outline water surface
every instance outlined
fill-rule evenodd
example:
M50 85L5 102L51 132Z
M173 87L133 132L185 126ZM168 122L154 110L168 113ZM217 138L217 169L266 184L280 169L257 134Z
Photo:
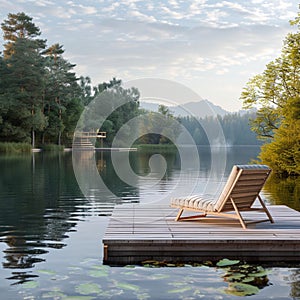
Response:
M164 154L167 170L158 184L152 185L158 180L156 172L150 174L149 159L151 155L146 153L130 153L130 164L135 173L140 176L133 186L123 181L117 176L109 153L97 153L95 162L99 173L105 184L112 193L108 193L94 187L89 189L87 199L83 194L79 187L73 171L71 153L35 153L31 155L0 155L1 176L0 181L0 290L2 299L66 299L77 296L82 299L232 299L230 284L224 279L227 269L203 266L195 267L188 266L177 268L172 267L158 268L134 267L122 268L102 266L102 239L112 210L115 205L132 202L146 203L157 201L168 203L170 193L175 190L184 194L186 183L196 180L195 192L217 193L222 186L233 164L247 163L257 155L259 148L231 148L226 157L224 174L218 171L218 167L211 169L211 165L213 156L208 148L200 148L200 170L188 169L182 171L180 158L175 154ZM249 296L253 299L300 299L300 268L275 268L266 267L268 282L255 295ZM270 181L264 190L263 197L272 204L286 204L299 210L299 181ZM84 169L88 154L81 158ZM216 161L216 167L224 165L224 161ZM120 165L124 158L124 154L120 153Z

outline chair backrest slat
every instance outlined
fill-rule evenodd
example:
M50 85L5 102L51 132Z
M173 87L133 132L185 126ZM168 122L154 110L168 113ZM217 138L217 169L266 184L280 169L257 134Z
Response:
M221 194L216 202L214 206L214 210L219 212L233 209L230 198L233 198L238 208L250 208L253 204L265 183L271 171L269 167L265 165L235 165L232 170Z

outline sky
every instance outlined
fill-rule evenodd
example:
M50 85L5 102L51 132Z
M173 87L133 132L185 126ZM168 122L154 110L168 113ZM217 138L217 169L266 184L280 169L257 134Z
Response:
M47 0L0 0L0 18L1 22L7 18L8 13L24 12L33 18L33 22L39 27L49 46L55 43L63 44L65 51L64 57L76 65L75 69L77 76L90 76L94 85L111 79L115 77L125 82L148 78L170 80L185 86L200 96L229 111L237 111L243 106L239 97L248 80L256 74L262 73L267 63L279 56L285 36L296 29L290 26L289 21L295 18L299 10L299 0L230 0L226 1L206 0L121 0L117 1L105 0L75 0L69 1ZM175 101L182 103L193 101L187 96ZM2 48L4 42L1 33L0 43Z

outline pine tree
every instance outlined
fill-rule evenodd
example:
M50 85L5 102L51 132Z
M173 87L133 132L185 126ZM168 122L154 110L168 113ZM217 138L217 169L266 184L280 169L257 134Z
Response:
M45 79L46 77L45 100L45 108L44 112L49 120L48 125L43 134L43 141L46 135L52 141L56 138L55 144L61 145L61 136L66 127L64 123L64 118L67 108L81 90L77 84L77 79L74 72L72 71L75 66L63 58L62 54L64 53L63 46L58 44L54 44L43 52L46 57L45 62L46 72Z
M42 101L44 84L43 77L44 71L42 58L40 52L45 46L45 41L35 38L40 35L39 29L32 22L33 19L22 13L16 14L9 14L7 19L1 25L4 35L6 41L3 62L5 65L5 87L1 91L1 95L0 99L2 108L1 113L3 121L1 125L1 138L13 141L25 141L27 142L31 140L33 147L35 146L35 131L41 129L45 126L47 121L43 113Z
M34 40L37 44L37 48L41 48L41 49L45 47L45 40L36 39L41 33L39 28L32 22L32 18L26 15L25 13L21 12L22 13L12 14L13 13L8 14L8 18L0 25L4 33L3 37L6 42L4 46L5 50L4 51L4 59L9 58L14 52L14 45L17 39L27 39Z

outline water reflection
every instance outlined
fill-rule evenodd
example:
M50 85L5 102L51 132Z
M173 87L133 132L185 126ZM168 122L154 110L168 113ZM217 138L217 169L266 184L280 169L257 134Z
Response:
M300 211L300 178L293 178L281 179L274 177L276 176L271 176L267 182L264 190L266 195L271 203L279 205L286 205L296 210Z
M35 154L23 156L0 156L0 163L1 171L0 186L0 242L5 243L3 267L10 269L31 269L36 263L45 261L44 255L49 252L49 248L54 249L58 249L63 248L66 244L63 240L68 237L68 232L74 230L74 227L79 219L76 214L83 208L77 209L78 205L84 205L87 201L82 197L73 174L71 161L69 157L62 154ZM21 282L34 275L23 271L21 272L15 272L10 278Z
M37 153L33 155L19 156L0 156L1 175L0 180L0 242L3 256L0 260L2 264L1 276L9 279L11 284L22 283L35 279L39 275L39 283L44 284L43 288L47 291L53 282L52 278L45 279L38 270L41 265L46 269L60 269L59 262L54 259L49 264L49 256L56 258L61 253L70 247L68 254L82 251L81 246L88 232L90 240L95 240L100 228L94 228L92 222L88 230L80 235L78 228L80 224L89 224L93 220L101 218L108 220L100 216L109 216L115 205L130 202L145 202L148 198L152 200L166 194L176 186L181 170L180 157L176 154L162 154L166 162L166 171L159 183L154 188L151 183L157 179L155 172L149 176L149 153L129 153L131 169L140 176L134 187L120 179L117 175L111 160L111 153L98 153L92 154L87 152L77 155L82 177L86 179L90 197L84 197L77 183L73 170L71 153L49 154ZM212 173L210 169L211 161L211 150L207 148L199 148L200 162L200 172L193 172L192 167L185 171L187 175L182 180L183 190L197 175L199 193L207 187L207 179L211 176L211 191L215 192L217 186L223 179L218 168ZM285 204L300 210L299 197L299 180L273 181L273 179L267 183L265 193L274 204ZM185 270L162 271L173 280L173 275L178 272L178 284L182 282L182 278L187 278L187 284L196 278L195 289L203 289L203 282L207 279L207 295L218 294L218 291L211 292L216 280L220 286L223 279L217 278L215 271L201 270L194 269L194 278L190 278L190 269ZM83 269L86 264L80 262L70 255L68 263L73 269L63 271L69 277L61 283L55 282L64 292L64 285L73 285L85 281L93 280L98 283L99 278L87 278L87 271L94 271L94 266L90 266L90 270ZM244 164L255 158L259 149L249 148L232 148L228 150L224 178L229 174L233 164ZM272 283L277 281L289 291L284 290L285 296L289 293L292 298L299 298L299 269L287 269L285 278L269 278ZM111 276L106 286L109 293L112 286L116 286L116 278L128 280L130 284L145 286L145 280L141 276L141 272L155 277L157 273L142 269L137 269L138 275L134 277L125 277L129 269L119 269L120 277L115 269L109 269ZM88 177L89 167L91 163L96 166L97 173L112 192L108 195L96 185L93 187L93 178ZM89 248L88 253L79 254L86 258L93 257L93 264L101 263L100 251L101 241L99 237L97 246ZM157 289L157 284L161 285L160 292L164 292L166 280L159 279L155 282L149 277L148 284L155 284L152 292ZM122 165L126 154L119 153L118 164ZM76 247L69 243L72 235L77 242ZM39 295L38 290L31 290L34 296ZM81 266L83 272L78 272L73 270ZM104 280L101 276L101 285ZM262 289L261 293L268 289ZM175 294L169 293L170 297Z
M44 254L48 252L48 251L40 249L36 249L28 245L26 241L23 237L13 236L7 236L2 240L7 244L8 248L4 250L6 262L3 263L3 267L13 269L18 269L18 268L22 269L29 268L33 267L34 263L43 261L45 259L34 257L39 254Z
M96 152L95 156L99 174L102 181L104 185L101 190L101 195L98 200L105 202L109 201L116 204L127 203L133 203L138 202L139 196L139 189L135 186L138 184L132 185L127 183L120 179L116 172L116 168L113 163L111 158L112 154L111 152ZM116 157L116 161L117 167L122 168L122 165L128 157L128 152L121 152L119 153L113 153ZM133 160L133 166L134 170L138 169L136 160ZM105 165L105 168L99 168L99 164L101 166ZM111 193L106 192L110 191Z
M290 271L292 272L291 273L289 277L289 280L291 284L291 288L290 295L293 299L300 299L300 269L294 269Z
M138 153L136 152L132 152L130 156L130 165L131 165L134 172L138 175L145 176L149 174L151 170L149 165L149 161L153 153L150 153L145 151L145 152ZM171 152L169 153L160 153L161 157L162 156L166 163L166 171L163 177L162 176L162 180L167 180L168 178L172 178L173 171L177 169L178 171L180 168L180 160L177 152Z

